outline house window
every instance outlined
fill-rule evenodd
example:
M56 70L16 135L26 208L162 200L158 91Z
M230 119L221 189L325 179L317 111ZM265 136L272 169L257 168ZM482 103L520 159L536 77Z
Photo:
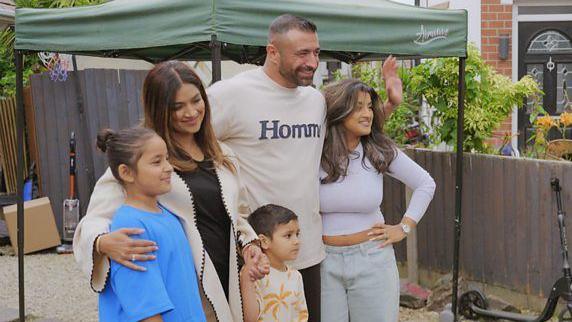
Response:
M565 111L572 111L572 63L563 63L561 64L557 64L557 96L556 101L557 113L561 113Z
M527 54L559 54L572 53L572 42L566 36L559 32L554 30L550 30L542 33L534 38L531 42L527 50Z
M536 82L539 86L540 89L543 90L544 78L544 73L543 64L528 64L526 65L527 71L527 75L530 75ZM532 113L533 109L534 103L542 103L540 102L535 102L531 99L528 99L527 104L527 112L528 114Z

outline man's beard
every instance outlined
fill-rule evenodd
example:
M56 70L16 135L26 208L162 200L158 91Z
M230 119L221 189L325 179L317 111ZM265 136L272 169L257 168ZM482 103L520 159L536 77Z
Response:
M291 83L297 86L307 86L312 85L313 81L313 76L316 70L308 67L299 67L293 70L285 68L282 64L279 69L280 75ZM298 77L298 73L306 70L312 72L312 77L306 78Z

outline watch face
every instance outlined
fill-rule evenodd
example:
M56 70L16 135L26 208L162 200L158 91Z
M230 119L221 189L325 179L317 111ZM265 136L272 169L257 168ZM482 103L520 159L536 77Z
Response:
M408 234L410 232L410 228L409 225L408 225L404 223L401 225L403 230L405 234Z

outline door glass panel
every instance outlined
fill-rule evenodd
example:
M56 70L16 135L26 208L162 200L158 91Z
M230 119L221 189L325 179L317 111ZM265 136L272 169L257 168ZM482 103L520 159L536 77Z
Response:
M563 64L557 64L557 113L561 113L564 111L572 112L572 63L565 63Z
M527 64L526 69L527 67L527 75L528 75L532 76L539 86L540 89L543 90L543 86L544 74L543 75L544 68L543 70L544 65L542 64ZM535 102L531 100L533 99L528 99L527 102L527 114L531 114L532 112L533 105ZM541 97L538 98L541 99Z
M564 35L557 31L551 30L542 33L533 39L530 44L527 50L527 54L557 54L572 53L572 42Z

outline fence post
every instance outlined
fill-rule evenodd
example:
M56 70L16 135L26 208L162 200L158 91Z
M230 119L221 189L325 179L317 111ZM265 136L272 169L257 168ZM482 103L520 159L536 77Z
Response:
M16 74L16 97L17 141L17 174L16 178L17 182L17 221L18 277L19 309L19 321L25 321L25 298L24 267L24 235L25 237L23 188L24 182L24 147L25 125L25 115L23 101L23 63L24 55L20 50L14 50Z

